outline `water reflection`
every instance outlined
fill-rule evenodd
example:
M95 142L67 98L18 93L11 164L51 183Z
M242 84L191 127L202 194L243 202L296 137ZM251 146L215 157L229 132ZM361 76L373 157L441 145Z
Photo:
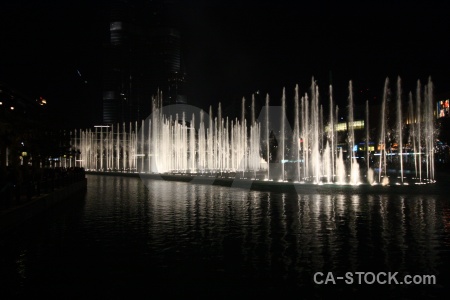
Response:
M341 275L347 272L365 271L378 272L396 272L414 274L436 274L448 280L449 223L450 217L449 201L442 196L417 195L323 194L309 194L303 195L254 191L249 192L239 189L207 185L192 185L180 182L150 181L143 183L138 178L97 176L89 176L89 185L85 203L65 212L40 221L33 234L28 234L26 227L4 238L1 245L2 257L1 264L2 276L18 293L22 290L35 292L37 285L46 285L45 278L61 282L63 274L67 280L62 285L84 289L93 287L89 280L99 277L104 278L98 285L112 289L111 294L123 292L130 285L138 289L151 279L155 286L167 287L169 281L174 293L230 291L227 286L252 292L287 291L302 292L306 287L316 291L319 287L312 284L314 272L334 272Z

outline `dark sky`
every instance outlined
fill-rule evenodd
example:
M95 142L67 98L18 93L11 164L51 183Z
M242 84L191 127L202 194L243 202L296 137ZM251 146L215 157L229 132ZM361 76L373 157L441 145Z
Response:
M242 96L249 98L253 92L269 93L275 104L281 98L282 87L286 87L288 95L292 94L295 84L299 84L302 93L307 92L313 75L325 95L331 76L336 100L341 103L346 102L348 81L352 79L356 91L370 89L366 97L381 96L384 80L388 75L394 83L398 75L402 78L405 92L415 88L417 80L425 81L431 75L438 94L450 92L450 46L449 4L426 1L383 1L359 2L313 1L309 5L303 1L187 1L165 1L173 20L180 29L183 39L184 61L192 94L189 103L204 108L221 100L225 111L230 113L238 107ZM39 1L23 0L0 3L0 80L33 97L46 96L55 114L74 115L64 119L71 125L85 124L96 118L100 121L101 97L101 65L102 3L98 1Z

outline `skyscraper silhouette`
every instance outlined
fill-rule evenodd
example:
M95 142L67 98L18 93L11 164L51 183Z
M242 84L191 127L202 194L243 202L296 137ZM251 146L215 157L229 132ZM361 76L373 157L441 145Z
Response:
M152 96L159 91L163 93L164 104L175 103L185 103L187 98L184 94L185 75L181 69L181 37L179 31L171 25L166 1L136 1L116 0L109 3L105 19L104 53L103 82L103 124L109 124L143 120L151 113Z

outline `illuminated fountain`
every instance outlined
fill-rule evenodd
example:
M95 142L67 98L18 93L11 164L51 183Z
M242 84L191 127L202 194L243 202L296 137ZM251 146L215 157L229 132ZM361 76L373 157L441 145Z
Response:
M227 176L263 180L302 182L318 184L401 184L434 182L434 149L433 87L430 79L424 90L418 81L415 99L410 92L407 115L408 131L402 109L401 80L397 80L395 115L388 113L390 99L389 80L385 79L378 134L372 138L369 134L369 105L367 101L365 112L365 144L362 150L356 141L352 82L349 83L348 105L344 145L338 143L339 109L333 102L333 89L329 86L329 108L328 121L324 119L323 108L319 100L319 88L313 79L310 94L300 95L296 86L294 101L294 125L292 130L286 116L286 97L283 91L280 109L274 115L268 95L259 119L255 119L255 100L252 96L250 123L245 119L245 99L242 100L241 119L230 120L222 115L220 103L215 118L211 107L209 112L181 110L175 113L169 112L162 105L161 94L154 98L151 117L139 122L76 131L72 147L80 150L79 165L89 171L116 172ZM271 143L270 134L275 134L278 145L276 158L269 156L274 147ZM370 141L376 145L376 149L370 149Z

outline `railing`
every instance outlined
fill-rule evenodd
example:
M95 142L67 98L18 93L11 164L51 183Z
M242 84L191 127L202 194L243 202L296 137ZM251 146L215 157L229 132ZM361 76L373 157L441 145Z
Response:
M83 168L76 167L70 168L54 168L32 169L22 166L19 168L11 168L7 169L6 174L0 178L0 209L8 209L25 203L29 201L34 197L38 197L42 194L46 194L50 193L56 189L66 186L85 179L85 172Z

